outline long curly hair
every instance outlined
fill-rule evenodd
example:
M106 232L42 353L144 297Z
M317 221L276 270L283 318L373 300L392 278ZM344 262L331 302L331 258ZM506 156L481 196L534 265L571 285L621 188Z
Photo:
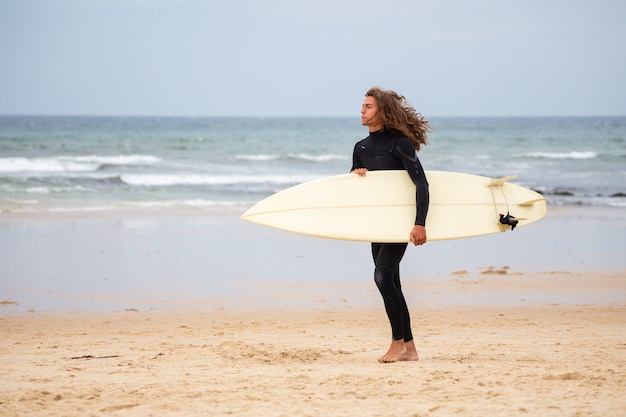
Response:
M432 131L428 121L424 118L422 114L417 112L413 106L409 103L405 97L391 90L386 90L379 87L371 87L364 96L368 97L374 97L377 102L379 115L385 126L392 134L405 136L410 139L415 149L419 151L421 146L428 144L428 133Z

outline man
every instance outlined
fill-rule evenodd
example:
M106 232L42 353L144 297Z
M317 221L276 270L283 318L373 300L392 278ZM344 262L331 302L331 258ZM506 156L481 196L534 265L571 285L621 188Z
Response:
M428 183L417 154L421 146L427 144L427 133L431 131L428 122L406 100L406 98L393 91L374 87L367 92L361 109L362 125L368 127L369 131L368 137L356 143L354 148L352 172L360 176L366 176L368 171L381 170L406 170L416 186L416 212L415 225L407 233L408 240L416 246L425 244L427 239L425 225L429 200ZM392 341L388 351L378 360L385 363L400 361L419 360L412 334L409 313L401 288L399 266L408 243L379 243L373 242L371 246L375 267L374 276L376 284L382 296L392 332Z

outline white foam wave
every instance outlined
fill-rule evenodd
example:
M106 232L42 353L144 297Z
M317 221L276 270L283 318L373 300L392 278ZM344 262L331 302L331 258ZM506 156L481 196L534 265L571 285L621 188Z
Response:
M232 207L239 207L248 205L251 203L246 203L239 201L223 201L213 200L193 199L191 200L145 201L133 202L121 202L120 207L128 208L153 209L189 208L202 208L225 207L223 208Z
M50 194L50 189L47 187L30 187L25 190L26 193L35 194Z
M32 186L23 188L12 185L8 185L0 185L0 190L1 192L17 194L19 193L36 194L50 194L55 193L78 192L84 192L89 190L79 185L70 187L58 186Z
M297 154L289 153L288 156L290 159L294 159L307 161L314 162L325 162L337 160L349 160L351 157L345 155L325 154L320 155L302 154Z
M235 158L236 160L251 161L269 161L278 159L281 157L278 155L259 154L257 155L236 155Z
M160 158L148 155L130 155L108 156L87 155L85 156L61 156L42 158L8 157L0 158L0 172L8 173L31 172L88 172L97 170L103 165L151 165L159 162Z
M351 158L345 155L327 154L318 155L302 153L288 153L286 156L287 159L296 160L300 160L310 162L326 162L338 160L348 160ZM235 155L236 160L259 162L277 160L283 158L283 156L274 154L254 154L250 155Z
M121 180L128 185L141 186L165 186L188 185L226 185L249 184L287 184L298 183L320 178L323 176L305 175L213 175L191 174L127 174L121 176Z
M13 157L7 158L0 158L0 172L8 173L27 172L85 172L97 170L100 165L95 163L73 161L68 159L52 158L35 158Z
M0 201L0 212L31 213L45 212L60 213L105 212L142 210L152 211L184 209L183 210L191 209L195 210L212 209L236 209L241 210L255 203L252 201L214 200L195 199L185 200L173 200L129 201L122 200L110 202L96 201L69 201L61 205L51 205L43 203L38 200L17 200L5 199Z
M592 151L573 151L569 152L531 152L523 154L522 156L531 158L546 159L593 159L597 157L597 153Z
M67 160L79 162L99 164L101 165L105 164L114 165L152 165L161 161L161 159L155 156L149 155L144 155L135 154L131 155L103 156L91 155L87 156L65 157L66 156L58 157L62 160Z

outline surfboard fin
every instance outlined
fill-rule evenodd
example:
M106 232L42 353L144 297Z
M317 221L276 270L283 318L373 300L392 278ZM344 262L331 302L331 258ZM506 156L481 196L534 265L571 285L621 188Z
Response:
M506 182L510 180L514 179L518 177L517 175L511 175L500 178L492 178L490 183L489 186L492 187L497 186L501 186Z
M542 197L541 198L533 199L518 204L521 206L531 206L539 202L546 201L547 199Z

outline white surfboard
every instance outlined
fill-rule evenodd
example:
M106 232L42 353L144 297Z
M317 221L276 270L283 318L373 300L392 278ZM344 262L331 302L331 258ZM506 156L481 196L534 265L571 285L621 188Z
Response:
M242 219L278 229L312 236L335 239L371 242L409 242L409 234L415 219L415 186L405 170L391 171L370 171L364 178L354 174L339 175L297 185L279 192L259 202L241 215ZM514 216L518 221L516 228L543 219L547 211L545 198L537 192L508 182L513 176L496 179L469 174L435 171L426 171L429 184L430 202L426 225L428 241L468 238L511 230L512 226L501 224L499 214Z

